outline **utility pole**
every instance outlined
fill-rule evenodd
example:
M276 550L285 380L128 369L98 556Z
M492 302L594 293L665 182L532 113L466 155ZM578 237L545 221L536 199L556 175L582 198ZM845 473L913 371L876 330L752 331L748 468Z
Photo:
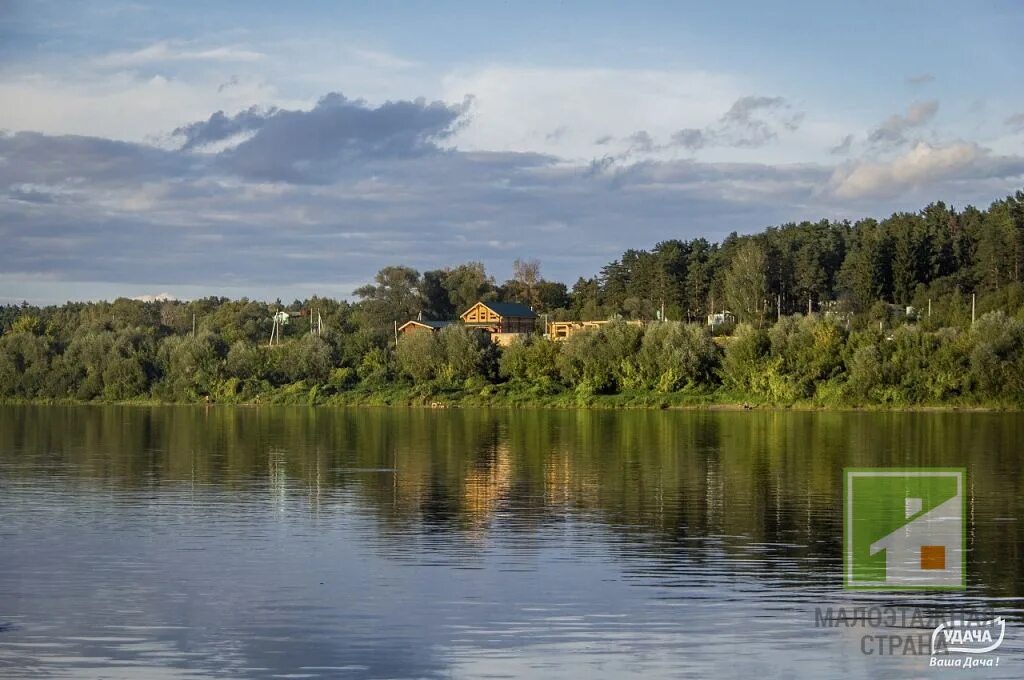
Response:
M196 317L195 313L193 313L192 318L192 337L194 338L196 334Z

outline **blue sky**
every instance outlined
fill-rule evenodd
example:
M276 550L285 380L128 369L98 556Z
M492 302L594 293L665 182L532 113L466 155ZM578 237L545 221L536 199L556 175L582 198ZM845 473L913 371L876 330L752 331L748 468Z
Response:
M479 259L502 281L516 258L540 258L545 276L571 283L632 247L650 247L659 240L755 231L782 222L825 217L840 219L917 209L932 200L981 205L1024 186L1024 96L1018 87L1024 7L1016 3L887 2L824 6L819 3L435 3L280 3L0 2L0 239L0 300L56 301L159 293L264 297L346 296L384 264L405 263L423 270Z

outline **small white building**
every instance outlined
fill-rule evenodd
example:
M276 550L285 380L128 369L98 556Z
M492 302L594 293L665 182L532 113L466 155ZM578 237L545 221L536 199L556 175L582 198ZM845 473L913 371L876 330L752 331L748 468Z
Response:
M734 314L727 310L724 310L720 312L707 315L707 325L713 328L725 325L731 325L736 323L736 318Z

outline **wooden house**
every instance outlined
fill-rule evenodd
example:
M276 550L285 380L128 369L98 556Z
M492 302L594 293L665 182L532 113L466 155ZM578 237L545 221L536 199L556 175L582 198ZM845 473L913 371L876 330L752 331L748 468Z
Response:
M611 322L610 320L588 320L586 321L554 321L549 323L547 329L547 337L552 340L559 341L564 341L576 334L585 331L596 330ZM641 327L645 322L638 320L628 320L619 322Z
M468 327L481 329L493 334L526 334L534 332L538 316L528 306L518 303L478 302L461 315L462 322Z
M424 331L437 332L456 322L453 321L414 320L413 320L410 320L398 328L398 332L403 335L408 333L422 330Z

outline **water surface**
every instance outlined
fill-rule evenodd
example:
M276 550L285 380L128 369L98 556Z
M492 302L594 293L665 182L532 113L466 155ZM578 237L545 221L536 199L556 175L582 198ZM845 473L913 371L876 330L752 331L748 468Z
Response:
M1015 414L949 413L640 412L179 407L0 407L0 676L61 678L348 677L762 677L1024 677L1022 597L1024 593L1024 487L1018 442L1024 441L1024 417ZM869 594L844 592L841 586L841 491L844 466L966 466L968 470L968 589L965 593ZM817 608L874 606L933 612L993 608L1009 620L997 667L967 672L928 668L928 656L883 655L863 636L931 633L918 622L903 630L816 626Z

